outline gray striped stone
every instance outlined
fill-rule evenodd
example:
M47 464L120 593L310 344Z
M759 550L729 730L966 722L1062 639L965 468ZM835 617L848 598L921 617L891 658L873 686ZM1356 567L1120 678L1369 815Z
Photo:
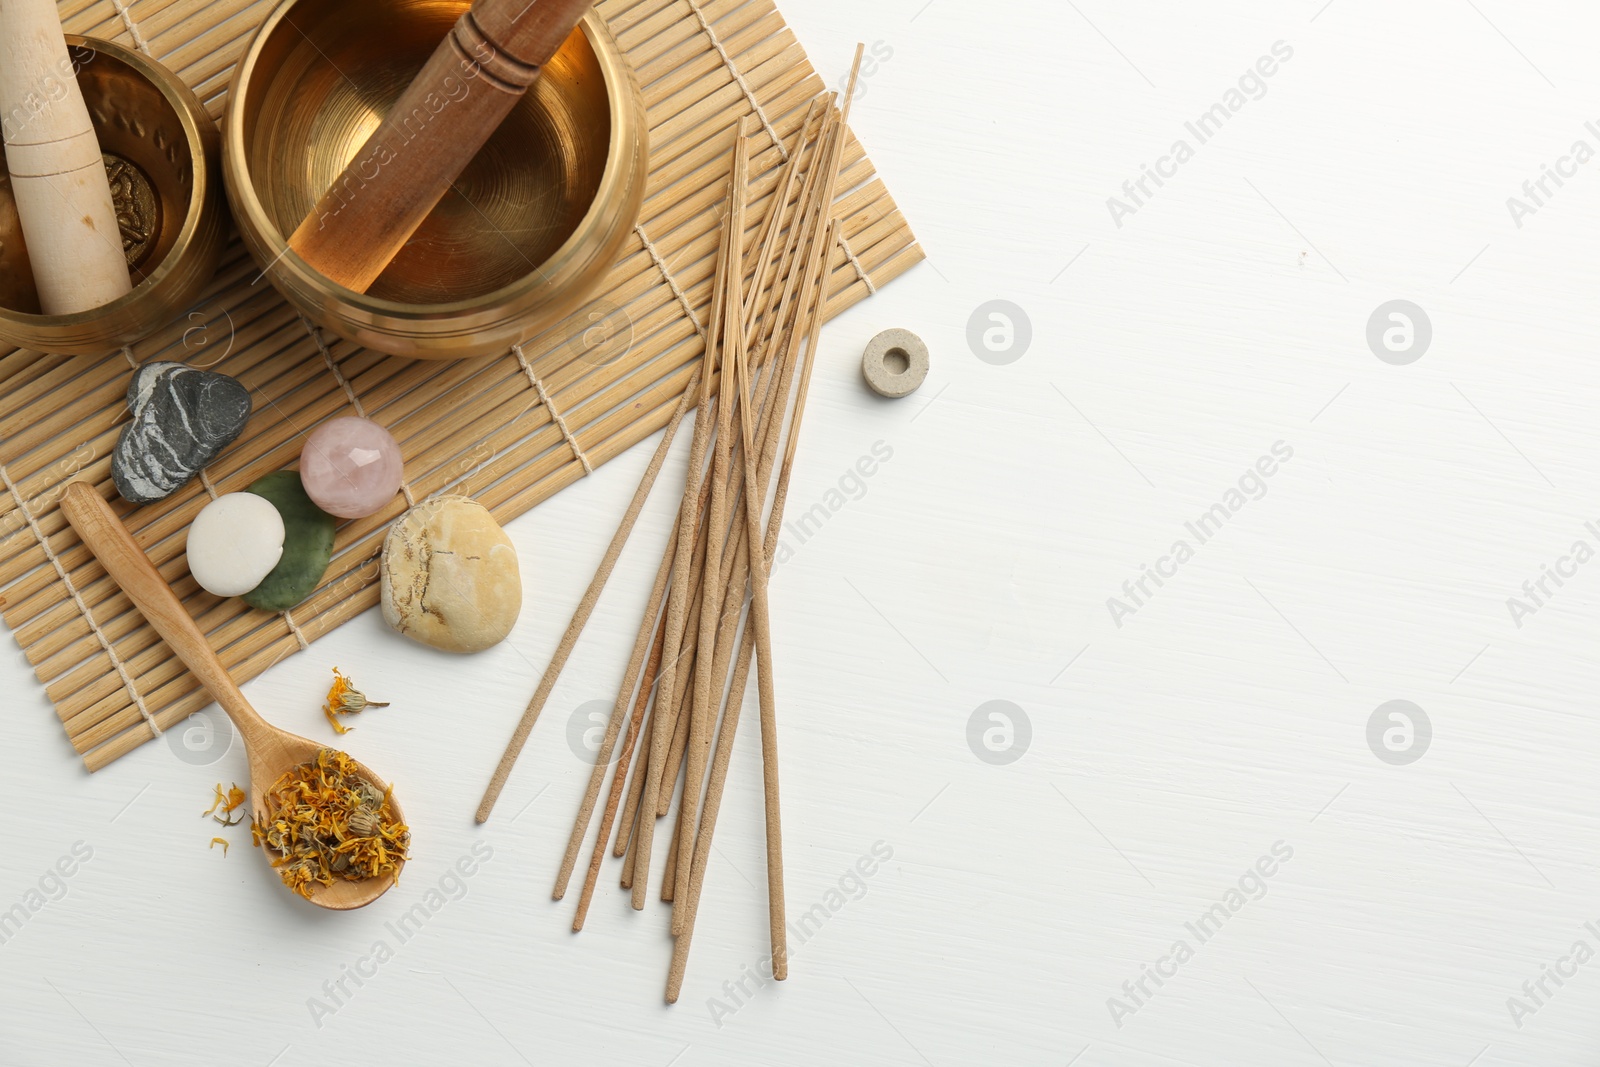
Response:
M252 412L248 389L229 376L172 362L152 362L139 367L128 387L127 404L133 416L119 436L112 458L112 477L119 494L130 503L147 504L165 498L188 482L242 432Z

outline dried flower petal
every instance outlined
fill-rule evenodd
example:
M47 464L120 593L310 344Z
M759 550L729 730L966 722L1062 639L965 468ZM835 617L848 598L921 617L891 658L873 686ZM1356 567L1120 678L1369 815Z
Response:
M219 781L214 788L214 800L211 807L202 813L202 817L209 816L222 825L229 826L238 824L243 819L228 819L217 815L219 808L222 816L231 813L244 804L247 795L236 783L232 783L225 794Z
M342 735L350 729L339 723L335 716L357 714L369 707L388 707L388 702L372 701L352 685L349 679L334 667L335 680L330 689L323 710L326 718L337 734Z

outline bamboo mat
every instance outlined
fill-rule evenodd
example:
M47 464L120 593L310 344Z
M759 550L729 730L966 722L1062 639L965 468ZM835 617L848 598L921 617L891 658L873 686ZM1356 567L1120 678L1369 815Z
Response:
M263 474L296 464L302 434L327 417L360 413L390 428L405 451L407 490L415 500L443 492L470 494L506 523L664 426L701 353L732 122L753 113L764 128L751 162L753 217L765 217L783 152L812 96L826 88L770 0L602 0L599 7L634 66L649 109L652 176L635 238L599 291L631 321L632 345L625 355L601 364L582 345L585 315L500 356L460 362L415 362L388 357L350 344L302 320L264 281L235 238L211 289L189 314L149 340L99 359L0 349L0 608L88 769L97 770L175 725L210 701L82 546L55 506L62 488L73 477L94 481L117 508L240 683L378 603L379 556L387 527L405 508L401 500L379 515L342 524L323 586L292 613L267 614L203 592L188 574L183 545L188 524L212 494L240 490ZM217 367L251 389L256 411L244 435L191 484L167 501L135 510L110 490L110 453L126 414L123 400L132 365L157 358L206 364L226 352ZM231 70L272 0L61 0L67 32L114 39L161 59L194 88L214 118L222 114ZM829 313L836 315L914 265L923 253L859 144L851 138L835 207L842 232L831 275Z

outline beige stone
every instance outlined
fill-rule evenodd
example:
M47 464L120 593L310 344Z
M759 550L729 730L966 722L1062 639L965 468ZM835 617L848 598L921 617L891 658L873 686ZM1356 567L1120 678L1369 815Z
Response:
M507 637L519 614L523 595L516 551L507 535L484 506L464 496L431 497L412 508L393 525L386 539L381 564L381 600L384 619L396 631L429 646L452 652L477 652L490 647Z

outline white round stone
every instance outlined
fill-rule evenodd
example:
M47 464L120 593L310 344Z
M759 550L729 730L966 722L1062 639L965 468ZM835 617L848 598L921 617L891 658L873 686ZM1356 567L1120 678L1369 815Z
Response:
M285 534L283 520L276 507L263 497L243 492L222 495L205 506L192 522L187 537L186 550L190 572L202 588L217 596L240 596L256 588L276 566L282 556Z

